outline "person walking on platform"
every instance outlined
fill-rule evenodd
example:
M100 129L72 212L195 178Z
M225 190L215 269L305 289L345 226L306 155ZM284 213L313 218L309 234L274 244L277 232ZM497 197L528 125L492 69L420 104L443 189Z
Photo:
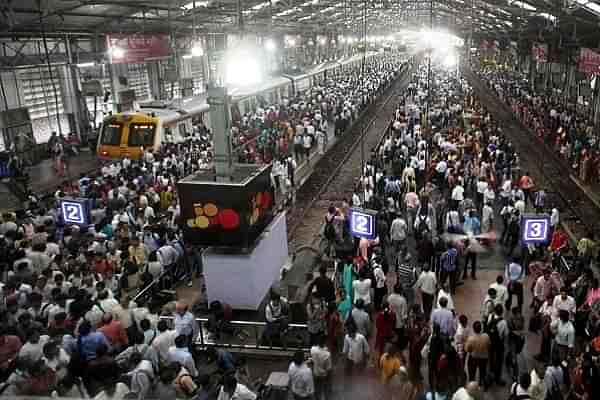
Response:
M437 280L435 273L428 268L430 267L425 265L419 277L414 285L415 289L420 290L421 294L421 301L423 309L426 319L429 319L433 307L433 303L436 290Z

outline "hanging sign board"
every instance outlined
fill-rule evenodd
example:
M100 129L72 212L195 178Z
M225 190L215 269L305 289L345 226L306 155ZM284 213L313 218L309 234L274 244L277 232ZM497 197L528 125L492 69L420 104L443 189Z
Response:
M88 200L80 198L65 198L60 201L60 205L61 215L63 220L65 224L72 224L85 226L89 225L90 220L89 215Z
M540 63L546 63L548 59L548 46L549 45L535 42L532 45L532 56L534 60Z
M110 56L110 62L114 64L123 63L140 63L154 59L167 57L171 54L169 36L165 34L107 34L107 46Z
M600 53L596 52L591 49L587 48L581 48L578 62L579 71L588 74L596 74L600 73Z
M372 210L355 207L351 208L350 221L350 230L353 236L356 237L370 239L374 239L376 236L376 211Z
M521 222L521 239L523 244L540 244L549 242L550 226L550 217L547 215L523 215Z

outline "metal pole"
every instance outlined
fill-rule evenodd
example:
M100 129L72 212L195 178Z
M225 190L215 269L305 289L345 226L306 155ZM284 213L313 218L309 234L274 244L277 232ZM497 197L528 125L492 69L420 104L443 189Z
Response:
M432 78L431 69L432 43L430 43L428 62L427 81L427 99L426 108L425 125L429 128L428 120L430 108L430 103L432 98L431 87L431 82ZM430 0L430 33L433 32L433 0Z
M363 55L361 65L361 74L362 78L363 88L365 87L366 79L365 73L366 69L366 57L367 35L367 2L368 1L364 0L363 5ZM360 134L361 140L361 169L360 176L362 177L364 169L365 162L365 158L364 139L365 131L363 127Z

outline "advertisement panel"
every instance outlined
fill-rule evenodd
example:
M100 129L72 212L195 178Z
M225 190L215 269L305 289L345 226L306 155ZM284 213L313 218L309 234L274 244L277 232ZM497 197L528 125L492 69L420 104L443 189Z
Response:
M274 204L274 191L270 177L270 167L268 166L244 176L251 176L238 183L221 183L212 181L203 177L191 176L178 182L178 193L181 206L182 226L186 242L204 246L233 247L241 249L250 247L273 218Z
M579 71L589 74L596 74L600 73L600 53L597 52L589 48L581 48L579 58Z
M166 34L107 34L107 46L110 56L110 62L114 64L123 63L140 63L154 59L168 57L170 54L170 47L169 36Z
M535 42L532 45L532 57L538 62L542 63L546 63L548 59L548 46L549 45Z

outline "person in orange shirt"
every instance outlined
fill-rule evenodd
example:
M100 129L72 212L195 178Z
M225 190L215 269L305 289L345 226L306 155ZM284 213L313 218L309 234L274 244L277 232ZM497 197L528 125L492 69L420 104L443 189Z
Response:
M102 319L103 326L97 330L103 333L113 348L120 349L125 348L128 344L128 337L126 332L121 322L121 321L114 319L112 313L105 313Z
M531 193L535 185L532 179L529 175L529 172L527 172L520 178L519 182L519 186L523 191L525 204L527 204L530 199Z

